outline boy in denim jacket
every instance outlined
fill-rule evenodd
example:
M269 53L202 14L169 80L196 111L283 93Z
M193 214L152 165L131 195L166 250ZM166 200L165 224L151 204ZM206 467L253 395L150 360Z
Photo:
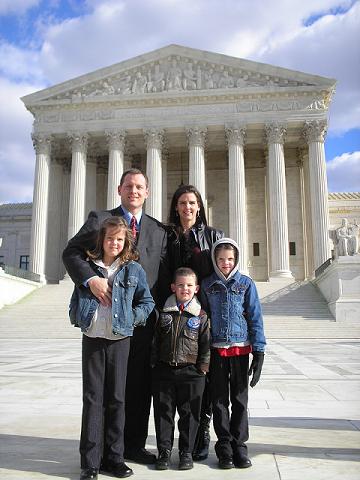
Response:
M213 424L218 439L215 445L219 468L228 469L235 467L240 468L247 468L252 465L247 453L246 442L249 438L247 409L248 401L248 376L253 375L249 386L254 387L259 380L264 358L265 340L261 307L256 287L252 279L238 271L239 248L235 241L229 238L222 238L213 245L211 254L215 272L201 283L201 295L202 305L211 317L211 350L210 373L210 388L213 407ZM252 362L249 370L249 356L252 352ZM229 397L231 401L231 415L229 411Z

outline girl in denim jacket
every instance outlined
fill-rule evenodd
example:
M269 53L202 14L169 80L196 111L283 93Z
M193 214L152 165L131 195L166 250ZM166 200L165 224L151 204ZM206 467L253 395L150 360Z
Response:
M201 303L211 318L211 332L210 388L213 407L213 418L214 428L218 439L215 445L219 468L226 469L235 467L246 468L251 466L251 462L247 455L248 425L247 407L248 403L248 375L253 375L249 386L254 387L260 378L266 341L264 336L263 321L260 303L255 284L252 279L238 271L239 248L235 241L229 238L223 238L214 243L212 250L212 259L215 272L201 283ZM253 359L249 370L249 356L251 352ZM228 412L231 399L231 414Z
M82 351L83 405L80 445L81 465L80 480L97 479L99 470L110 473L119 478L129 477L133 472L124 462L125 385L130 342L134 326L143 325L155 306L147 284L145 272L137 262L138 256L133 247L132 235L124 218L113 216L104 221L100 229L95 250L88 253L88 260L94 271L94 275L105 277L112 288L112 306L103 306L85 285L75 288L70 304L70 319L74 325L80 327L83 333Z

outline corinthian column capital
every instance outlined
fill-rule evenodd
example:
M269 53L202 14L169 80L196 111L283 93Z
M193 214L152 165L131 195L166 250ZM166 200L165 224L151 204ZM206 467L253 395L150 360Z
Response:
M314 120L312 121L306 121L304 125L303 134L304 138L308 143L313 142L324 142L326 137L327 129L327 120Z
M265 135L267 143L278 143L283 144L285 141L286 132L286 128L284 125L274 122L265 125Z
M110 150L123 150L125 149L125 145L126 131L124 130L106 130L105 133L106 139Z
M162 129L150 128L152 129L146 129L143 131L144 135L145 142L147 149L152 148L160 149L161 151L164 141L164 130Z
M87 153L88 139L89 137L87 133L81 132L71 132L67 134L67 135L72 147L72 151L80 152L85 154Z
M188 140L189 147L190 146L194 146L205 147L207 128L205 127L189 127L191 128L186 128L186 133Z
M30 136L32 136L32 140L33 144L36 154L45 154L50 155L51 151L51 149L52 135L38 134L34 133Z
M233 145L239 145L243 146L245 144L246 134L246 127L243 125L228 125L226 126L225 127L225 133L228 146Z

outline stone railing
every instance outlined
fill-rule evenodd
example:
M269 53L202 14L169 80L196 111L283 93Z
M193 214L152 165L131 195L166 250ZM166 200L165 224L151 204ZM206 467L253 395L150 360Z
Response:
M40 275L29 271L27 270L17 268L12 266L4 265L2 267L3 270L6 274L32 281L41 283Z
M315 270L315 278L317 277L325 271L331 264L333 260L334 259L330 258L327 260Z

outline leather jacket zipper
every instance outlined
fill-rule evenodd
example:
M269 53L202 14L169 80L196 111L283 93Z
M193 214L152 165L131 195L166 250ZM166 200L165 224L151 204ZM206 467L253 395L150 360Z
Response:
M174 341L173 358L173 363L176 367L178 364L175 360L176 360L176 356L178 344L178 334L180 322L181 316L181 314L180 314L177 319L177 321L175 331Z

